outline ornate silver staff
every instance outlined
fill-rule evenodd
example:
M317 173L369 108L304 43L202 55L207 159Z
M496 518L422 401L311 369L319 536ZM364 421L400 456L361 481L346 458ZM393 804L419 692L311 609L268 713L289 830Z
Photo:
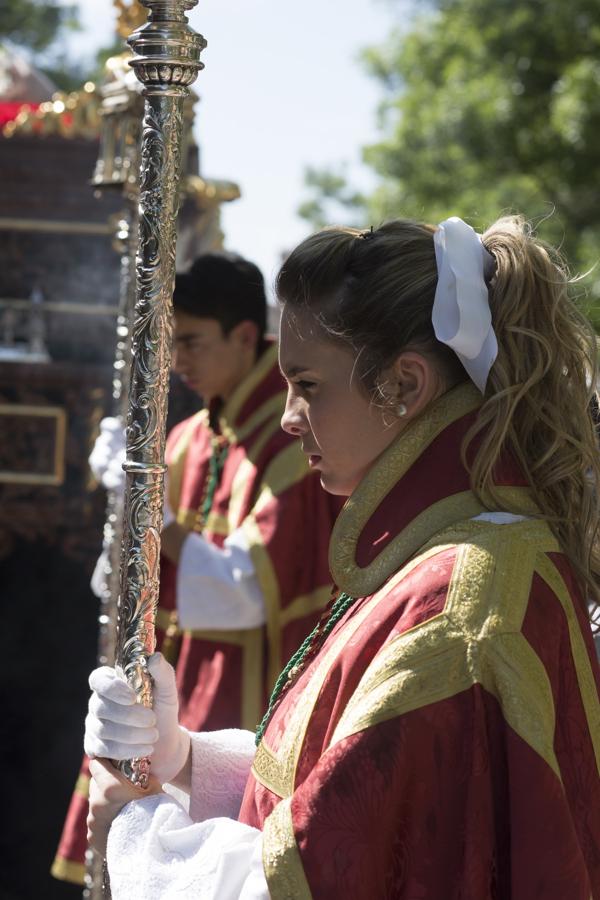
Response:
M140 145L143 103L140 85L128 64L131 54L128 50L106 62L106 80L101 89L102 101L99 112L101 125L99 155L91 182L98 191L117 191L122 195L125 207L116 224L113 246L120 254L120 283L117 325L117 340L112 383L113 411L123 422L127 416L131 357L131 330L136 296L134 275L138 240L138 186L140 163ZM102 568L98 585L100 589L100 604L97 665L115 665L117 609L120 586L120 561L122 542L123 499L120 489L107 490L107 504L103 538ZM84 900L108 900L109 890L105 883L104 860L89 846L85 854ZM133 28L146 20L146 11L137 6L125 7L122 2L117 29L121 37L126 38Z
M107 496L107 505L103 539L104 549L104 569L102 575L100 603L98 649L98 665L113 665L115 661L116 645L116 618L119 587L119 568L122 538L123 501L119 490L109 490ZM128 376L130 365L130 324L133 307L133 260L132 247L136 233L136 210L130 209L118 223L116 238L121 250L121 272L116 354L113 369L113 398L117 413L122 416L128 388ZM109 900L109 890L105 884L104 861L96 851L88 848L86 852L86 860L84 900Z
M120 285L117 324L117 341L112 384L113 413L125 422L128 409L129 379L131 364L131 326L136 298L134 273L138 242L138 220L140 149L143 103L140 86L129 66L130 52L110 58L106 64L107 78L101 89L102 101L100 108L100 146L92 183L99 192L117 192L122 195L125 207L116 224L113 246L120 254ZM120 585L120 562L122 539L123 499L120 489L107 490L107 511L104 529L101 581L98 656L98 665L113 665L115 661L117 607ZM146 20L146 11L137 6L129 8L122 7L117 31L125 39L133 27L124 21L135 17L139 26Z
M172 297L175 273L176 220L181 169L181 147L184 121L182 104L202 64L199 59L206 40L189 27L185 13L196 5L197 0L141 0L150 11L148 22L127 39L135 55L130 62L143 86L145 100L142 139L139 208L139 240L136 264L136 303L132 339L132 360L126 438L126 481L121 562L121 583L117 623L117 660L143 705L152 705L151 682L146 663L155 646L155 612L158 598L160 535L162 529L164 456L172 325ZM143 787L148 783L149 763L148 759L125 761L120 767L133 783Z

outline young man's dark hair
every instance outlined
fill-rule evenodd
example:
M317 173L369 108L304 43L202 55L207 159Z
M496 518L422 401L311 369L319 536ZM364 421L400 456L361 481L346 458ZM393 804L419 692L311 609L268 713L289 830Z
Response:
M196 259L187 273L177 274L173 301L175 309L197 317L214 319L220 323L225 335L239 323L247 320L257 323L261 338L266 331L267 305L263 276L254 264L235 253L205 253Z

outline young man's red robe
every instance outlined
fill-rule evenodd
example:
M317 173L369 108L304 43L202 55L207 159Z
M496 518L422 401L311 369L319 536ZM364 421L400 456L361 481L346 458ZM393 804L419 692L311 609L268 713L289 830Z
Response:
M278 368L276 346L271 343L220 412L218 430L229 449L205 524L199 515L205 495L215 434L208 424L208 411L203 411L176 426L169 435L166 456L169 468L169 500L179 522L191 531L201 531L205 538L220 547L229 533L242 527L265 601L266 625L255 629L181 633L175 624L176 567L163 557L161 561L161 584L157 626L158 645L176 667L180 699L180 722L191 730L210 730L232 727L256 728L266 706L267 697L282 666L314 624L332 594L327 555L328 540L340 503L322 490L317 473L310 473L299 442L281 430L280 423L285 403L285 386ZM83 882L89 774L84 760L52 870L54 876L79 883Z
M218 430L229 446L221 477L205 524L197 520L207 482L214 435L208 424L207 410L176 426L170 435L167 450L170 502L179 522L191 530L199 530L213 545L222 546L227 536L237 529L242 529L265 602L266 626L257 629L184 632L176 656L181 725L195 731L234 727L255 728L263 714L270 690L284 663L311 629L330 597L332 587L327 555L329 537L340 504L322 489L317 473L310 473L299 442L281 430L280 422L285 403L285 386L277 365L277 348L272 344L220 412ZM158 626L169 629L169 611L175 608L175 567L163 562Z
M570 565L545 521L535 517L535 504L514 466L506 463L495 472L504 508L528 517L505 525L474 519L484 510L469 489L469 478L460 460L460 444L481 400L473 389L461 386L404 433L382 457L340 513L332 538L332 572L342 590L359 599L338 623L316 657L283 696L259 746L239 819L263 830L265 870L271 898L364 900L587 900L600 897L600 678L583 597Z

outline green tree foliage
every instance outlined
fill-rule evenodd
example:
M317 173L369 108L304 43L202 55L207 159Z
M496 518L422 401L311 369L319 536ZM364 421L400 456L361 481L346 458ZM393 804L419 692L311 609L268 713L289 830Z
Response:
M61 45L61 40L66 30L78 28L77 6L37 0L0 0L0 41L5 39L15 46L23 49L31 55L35 53L37 69L45 73L60 89L69 91L80 87L85 79L83 68L72 63L67 57Z
M7 38L16 45L39 51L47 49L59 36L64 27L76 27L77 20L75 7L62 5L56 2L39 2L39 0L3 0L0 4L0 39Z
M63 40L66 31L80 29L77 5L64 5L53 0L49 2L42 0L0 0L0 41L5 39L15 46L25 50L31 56L36 53L34 63L43 72L63 91L76 91L88 80L101 81L104 75L104 65L109 56L117 55L125 49L125 42L116 36L112 45L98 50L93 59L85 59L76 63L65 52Z
M480 230L504 212L520 211L532 220L541 236L562 247L576 273L598 266L585 280L596 321L600 325L600 86L600 0L432 0L403 28L393 32L385 45L367 50L363 56L370 72L380 83L386 95L380 109L382 140L364 150L364 158L380 177L379 186L367 202L364 221L376 222L394 215L417 216L434 222L458 213ZM393 8L406 19L406 3L393 0Z
M309 221L316 229L341 219L347 219L350 214L354 221L364 216L368 199L362 194L354 191L348 187L347 180L344 172L335 173L308 167L305 172L305 184L311 194L298 210L299 215Z

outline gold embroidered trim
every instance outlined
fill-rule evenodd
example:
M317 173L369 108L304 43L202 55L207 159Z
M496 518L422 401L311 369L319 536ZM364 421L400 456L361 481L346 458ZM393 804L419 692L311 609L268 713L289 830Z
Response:
M541 661L520 632L529 597L535 560L539 552L557 545L544 522L525 522L512 525L495 526L488 523L466 523L473 537L459 548L443 613L399 636L384 647L370 665L345 710L332 738L332 744L357 732L415 709L454 696L478 682L499 700L507 722L547 763L560 779L560 774L553 747L555 722L553 697L548 675ZM464 539L465 527L456 531L456 544Z
M480 503L471 491L465 491L440 500L416 516L410 523L378 556L368 567L362 568L355 566L352 572L341 581L336 582L340 588L353 596L367 596L380 586L389 576L390 572L396 571L403 562L425 545L432 535L437 535L445 529L454 525L463 518L476 516L485 511L485 507ZM507 508L518 509L520 513L534 515L539 513L527 488L511 487L500 487L495 490Z
M308 464L299 441L294 441L274 457L264 473L260 494L254 506L254 511L260 511L270 502L272 498L278 496L297 483L309 473Z
M265 615L268 647L267 668L267 688L270 689L274 684L282 668L281 655L280 593L280 587L271 558L264 544L264 540L259 527L254 517L250 514L241 525L247 543L254 570L258 580L265 603Z
M263 448L280 429L280 416L268 420L265 425L248 450L245 458L240 462L233 479L230 499L228 507L228 518L230 533L234 531L240 522L242 510L247 491L248 482L254 478L256 470L256 461Z
M394 539L370 565L361 569L356 563L356 545L367 523L386 495L444 429L481 405L481 396L474 386L461 385L441 398L422 416L415 420L383 454L348 500L336 521L330 541L330 568L333 579L340 588L353 596L365 596L378 589L386 578L400 567L410 553L409 545L415 553L421 544L410 541L406 533L411 531L413 523ZM438 530L439 517L435 515L429 535ZM459 517L467 518L468 512ZM450 524L448 520L441 526Z
M168 461L169 485L169 503L173 511L178 510L186 458L192 435L200 421L208 428L208 412L205 408L191 417L183 429L174 446L170 449Z
M198 639L244 647L247 643L247 638L250 632L261 629L235 630L211 630L189 629L182 632L184 634Z
M378 598L372 598L365 606L354 615L348 625L326 652L321 654L321 661L306 685L289 720L279 748L276 753L266 745L264 737L259 745L252 766L254 777L279 796L288 798L293 794L296 768L306 729L315 704L329 670L334 660L377 603Z
M253 762L252 771L255 778L265 787L273 793L282 798L290 795L288 790L282 779L282 765L276 754L266 745L263 739L259 745Z
M326 652L320 655L320 662L302 693L289 720L280 746L276 752L269 748L263 738L259 745L253 762L252 771L255 779L280 797L289 797L293 793L297 764L310 718L324 682L334 661L349 641L380 601L398 581L427 559L439 553L443 547L437 546L426 551L410 562L390 582L383 591L368 600L362 608L355 613Z
M260 357L246 378L239 384L223 407L219 416L221 427L230 430L237 439L237 434L234 424L244 404L276 363L278 354L277 344L273 343Z
M74 793L78 795L87 800L89 796L90 775L80 774L77 779L76 784L74 789Z
M557 597L565 613L568 626L571 647L579 688L593 746L597 765L600 774L600 707L596 685L587 650L569 591L559 571L554 564L546 555L541 555L537 562L536 571Z
M176 631L195 639L240 647L242 651L241 700L242 728L254 731L259 723L263 710L263 635L262 628L237 630L194 630ZM158 609L156 625L164 630L171 624L170 615L166 610Z
M212 512L210 512L207 517L203 530L203 532L210 532L216 535L227 537L231 532L230 523L228 517ZM198 514L198 509L194 513L197 520Z
M282 627L307 615L323 610L331 597L332 583L318 588L308 594L302 595L297 597L284 609L280 612L280 623Z
M268 419L275 419L279 427L281 418L285 408L286 394L283 390L265 401L239 428L235 428L229 424L226 427L231 431L232 435L238 443L243 441L249 435L264 421Z
M245 438L266 419L273 420L257 439L251 450L255 458L271 435L279 428L280 419L284 409L286 394L282 391L266 400L258 409L254 411L243 425L236 429L234 421L245 402L277 362L277 346L274 344L265 351L249 374L237 388L222 409L219 420L222 433L233 445ZM209 428L209 410L203 409L191 417L169 454L169 502L173 510L178 510L186 458L192 435L199 423ZM183 521L178 511L177 521L188 528L187 510ZM215 534L223 534L223 530L214 530ZM228 521L232 521L231 514Z
M253 462L247 456L241 460L233 478L230 497L227 510L228 525L230 533L234 531L240 521L246 495L247 485L255 476L256 468Z
M211 512L207 517L206 522L202 531L207 531L213 534L225 537L229 536L230 532L230 524L228 518L222 515ZM178 523L188 531L193 531L198 522L198 509L186 509L180 507L177 513L176 519Z
M83 885L85 878L85 865L65 859L61 857L56 857L53 862L50 872L53 877L59 880L70 882L79 885Z
M270 896L274 900L311 900L311 892L306 877L294 833L290 800L282 800L264 823L263 836L263 865Z
M176 624L176 612L173 610L168 610L159 606L156 612L155 623L156 627L165 632L175 624ZM177 633L180 631L177 628Z
M259 433L255 438L248 450L247 457L251 462L255 464L259 456L266 444L270 441L273 436L281 431L281 409L278 414L270 417L266 422Z
M307 464L299 443L295 441L279 453L267 468L262 479L260 491L251 514L244 519L241 526L247 541L249 552L265 599L266 611L266 623L268 643L267 680L269 687L274 684L282 668L281 651L281 620L280 587L271 558L265 546L263 537L254 515L263 509L276 497L302 479L308 472ZM299 597L296 603L302 604Z

